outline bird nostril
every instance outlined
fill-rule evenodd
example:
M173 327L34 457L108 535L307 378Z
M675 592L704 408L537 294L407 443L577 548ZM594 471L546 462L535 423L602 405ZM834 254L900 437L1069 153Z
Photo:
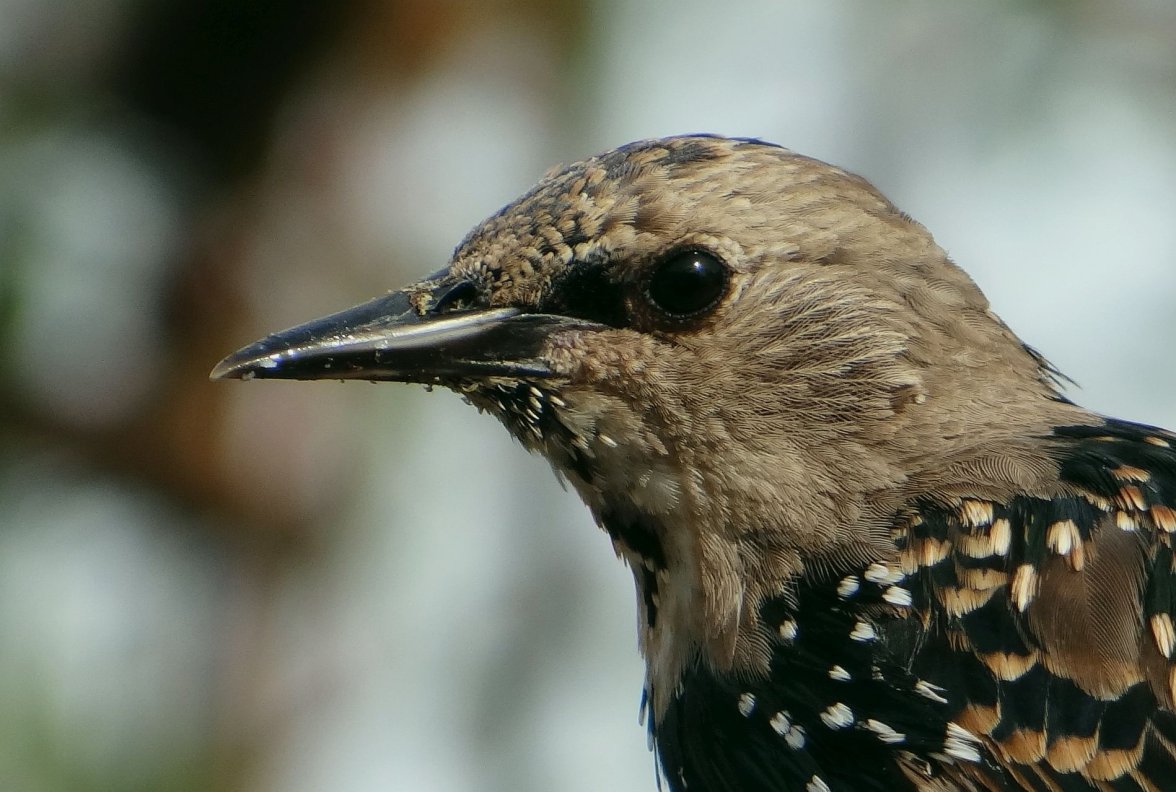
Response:
M432 309L433 314L440 314L457 312L486 305L476 284L464 280L457 283L440 297Z

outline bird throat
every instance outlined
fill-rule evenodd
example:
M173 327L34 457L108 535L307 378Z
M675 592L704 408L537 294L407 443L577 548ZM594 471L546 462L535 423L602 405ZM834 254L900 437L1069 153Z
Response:
M503 380L458 389L472 404L495 415L528 450L545 455L559 476L573 485L611 539L616 552L632 568L637 595L640 648L647 662L647 690L655 715L663 709L689 661L703 643L713 643L715 630L700 629L700 590L691 548L674 544L676 538L690 545L689 532L682 524L681 476L664 454L650 444L642 447L643 453L631 454L641 418L624 409L607 409L617 403L584 403L583 394L552 390L542 382L519 382ZM727 656L734 649L730 646L719 653Z
M667 568L666 554L658 530L651 519L642 515L628 514L616 509L605 509L600 516L600 522L611 538L619 552L628 559L633 568L643 611L643 625L650 631L657 627L659 597L658 582L658 573L664 573Z

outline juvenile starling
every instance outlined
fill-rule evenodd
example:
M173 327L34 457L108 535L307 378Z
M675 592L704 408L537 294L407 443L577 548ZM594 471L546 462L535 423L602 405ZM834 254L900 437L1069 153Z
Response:
M1176 790L1176 555L1176 434L1094 414L1063 397L1057 372L994 315L982 293L921 227L858 176L757 140L691 136L634 143L556 171L468 235L445 269L408 288L254 343L218 364L212 378L365 379L445 385L497 417L527 449L541 453L575 487L635 575L650 731L666 785L675 792L789 790Z

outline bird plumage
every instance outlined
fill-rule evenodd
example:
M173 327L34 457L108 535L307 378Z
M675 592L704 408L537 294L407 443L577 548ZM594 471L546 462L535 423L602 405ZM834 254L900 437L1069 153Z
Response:
M920 227L858 176L760 141L690 136L635 143L558 170L470 233L443 271L398 293L256 343L222 362L214 376L386 379L445 384L493 415L575 487L635 574L650 726L666 782L672 790L1154 790L1176 788L1176 684L1172 534L1176 529L1176 437L1162 430L1101 418L1062 396L1056 373L993 314L981 292Z

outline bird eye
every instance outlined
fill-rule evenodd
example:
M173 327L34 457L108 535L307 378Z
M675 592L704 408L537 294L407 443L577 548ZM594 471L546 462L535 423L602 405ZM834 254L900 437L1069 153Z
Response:
M649 301L657 310L674 319L685 319L699 314L715 306L726 290L728 275L727 267L713 255L704 251L690 250L673 254L656 266L647 282L646 293Z

